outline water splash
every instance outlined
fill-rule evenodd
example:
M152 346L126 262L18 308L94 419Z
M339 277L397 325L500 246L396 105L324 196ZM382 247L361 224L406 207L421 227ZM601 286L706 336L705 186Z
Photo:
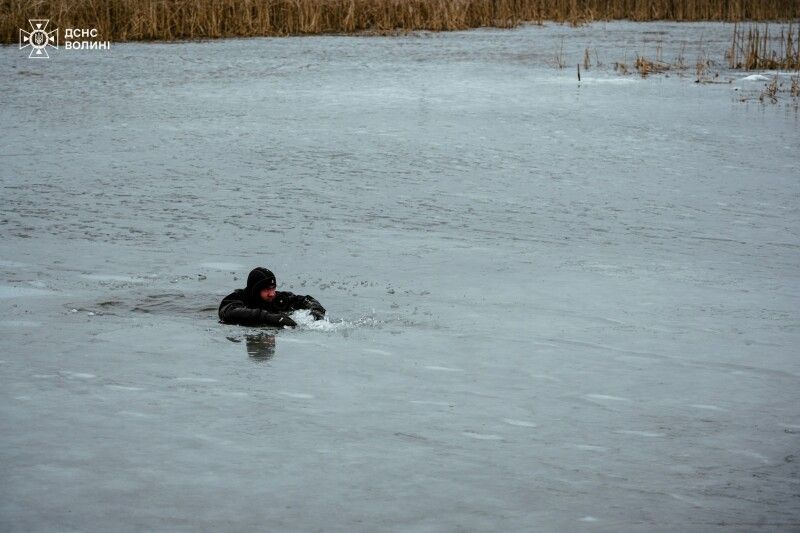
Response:
M321 331L328 332L354 329L364 327L377 327L383 324L383 322L370 315L353 320L348 320L342 319L335 321L331 321L327 316L320 320L315 320L308 310L297 310L292 313L291 317L297 324L297 329Z

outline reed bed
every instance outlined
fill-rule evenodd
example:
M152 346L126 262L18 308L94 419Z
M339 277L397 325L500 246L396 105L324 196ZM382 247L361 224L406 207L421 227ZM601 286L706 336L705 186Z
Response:
M791 24L786 28L781 28L780 33L771 35L768 25L761 28L757 26L751 26L746 30L737 24L734 29L731 47L728 51L727 56L729 67L733 69L756 70L800 70L800 27L795 30Z
M558 21L576 24L596 20L630 19L636 21L666 20L685 21L736 21L791 20L800 18L800 3L796 0L0 0L0 42L12 43L18 40L18 28L25 28L29 18L51 18L59 28L97 28L104 39L116 42L131 40L165 40L337 33L385 33L421 30L443 31L485 27L509 28L524 22Z

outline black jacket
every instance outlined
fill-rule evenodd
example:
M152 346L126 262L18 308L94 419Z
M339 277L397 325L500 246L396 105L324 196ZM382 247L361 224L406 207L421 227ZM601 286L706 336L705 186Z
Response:
M265 272L271 274L267 269L255 269L248 278L248 285L243 289L238 289L224 298L220 304L218 312L220 320L225 323L249 326L268 326L281 327L287 325L292 326L296 325L286 314L299 309L309 309L317 319L324 317L325 310L321 304L311 296L296 295L290 292L278 291L274 299L268 302L261 299L259 293Z

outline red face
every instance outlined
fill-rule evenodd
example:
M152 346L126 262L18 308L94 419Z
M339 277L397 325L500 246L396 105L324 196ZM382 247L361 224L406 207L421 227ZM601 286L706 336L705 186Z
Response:
M260 291L260 296L262 299L266 301L270 301L274 299L276 294L276 289L274 288L265 288Z

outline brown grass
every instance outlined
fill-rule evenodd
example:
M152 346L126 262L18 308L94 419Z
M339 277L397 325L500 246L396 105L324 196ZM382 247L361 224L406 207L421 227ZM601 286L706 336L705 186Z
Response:
M746 30L737 24L734 29L731 47L727 53L729 67L733 69L758 70L766 69L771 70L800 70L800 27L795 31L791 24L786 28L781 28L780 34L771 35L768 24L762 28L751 26Z
M763 102L767 100L773 103L777 103L777 95L779 88L779 83L778 78L776 75L772 80L762 92L759 97L759 101Z
M637 21L660 20L697 21L790 20L800 18L800 2L796 0L0 0L0 42L11 43L18 40L18 28L25 28L29 18L49 18L60 28L97 28L102 39L116 42L130 40L162 40L359 32L383 33L422 30L459 30L486 26L506 28L525 22L557 21L578 24L594 20L628 19Z
M644 78L651 74L659 74L670 70L670 65L662 61L659 54L657 60L649 60L641 56L637 56L634 66L639 73Z

